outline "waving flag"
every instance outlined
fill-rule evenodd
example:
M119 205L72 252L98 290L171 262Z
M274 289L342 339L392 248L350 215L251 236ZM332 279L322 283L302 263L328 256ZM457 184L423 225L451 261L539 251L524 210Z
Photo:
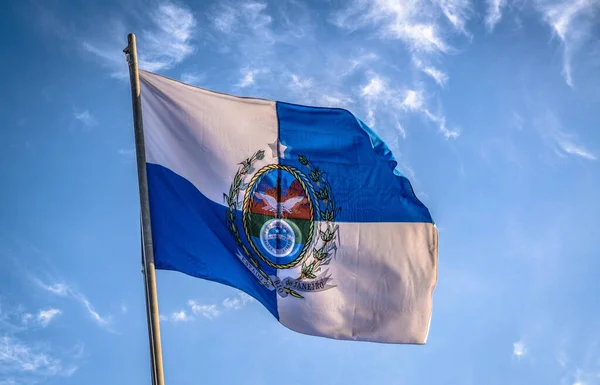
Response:
M397 164L386 145L362 122L346 110L302 106L267 100L237 97L201 89L148 72L140 71L142 106L149 198L156 269L172 270L235 287L257 299L280 323L297 332L330 338L395 343L425 344L432 314L432 297L437 278L437 230L428 209L417 199L408 180L394 168Z

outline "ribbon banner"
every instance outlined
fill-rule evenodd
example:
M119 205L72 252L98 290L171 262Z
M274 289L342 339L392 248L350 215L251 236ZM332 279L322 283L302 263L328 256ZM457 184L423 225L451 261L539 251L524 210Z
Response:
M328 276L326 271L321 277L308 281L288 277L281 279L275 276L271 276L271 279L281 297L285 297L289 294L284 290L287 288L295 291L306 292L320 292L335 287L335 285L331 285L327 283L332 277Z
M326 271L319 277L310 281L286 277L282 279L272 275L267 277L261 272L244 257L242 253L238 250L237 256L240 260L261 283L270 290L277 290L277 293L283 298L289 295L285 289L289 289L302 292L321 292L336 286L327 283L331 280L331 276L328 276Z

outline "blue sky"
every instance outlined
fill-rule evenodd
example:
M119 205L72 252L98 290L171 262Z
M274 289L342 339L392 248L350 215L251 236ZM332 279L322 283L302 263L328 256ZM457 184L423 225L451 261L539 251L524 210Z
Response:
M92 1L4 1L0 6L0 72L4 77L0 91L0 262L0 385L43 384L149 384L150 374L140 257L138 202L129 83L123 50L128 32L136 32L143 68L220 92L305 104L346 107L366 122L390 145L420 199L428 206L440 230L439 277L429 338L426 346L384 345L330 340L297 334L282 327L261 305L233 289L173 272L157 272L166 382L170 384L309 384L536 384L583 385L600 384L600 263L596 246L600 208L600 130L600 2L596 0L494 0L479 2L464 0L389 0L240 2Z

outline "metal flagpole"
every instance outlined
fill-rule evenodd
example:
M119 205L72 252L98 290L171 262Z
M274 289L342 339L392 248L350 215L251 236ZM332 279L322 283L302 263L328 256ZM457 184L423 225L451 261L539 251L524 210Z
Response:
M143 250L142 251L147 314L148 314L148 328L150 336L150 344L153 384L158 385L164 385L164 378L162 360L162 352L160 336L160 327L153 248L149 206L145 151L143 128L139 73L135 34L128 34L128 45L124 50L128 57L132 98L133 115L139 188L141 213Z
M151 316L149 302L149 290L146 278L145 270L146 269L142 268L141 272L144 277L144 283L145 301L146 309L147 327L149 342L149 346L151 369L151 377L152 385L156 385L156 366L154 362L155 361L154 348L152 336L151 321ZM144 259L144 247L143 226L140 226L141 256L142 266L145 266ZM142 224L141 215L140 217L140 225Z

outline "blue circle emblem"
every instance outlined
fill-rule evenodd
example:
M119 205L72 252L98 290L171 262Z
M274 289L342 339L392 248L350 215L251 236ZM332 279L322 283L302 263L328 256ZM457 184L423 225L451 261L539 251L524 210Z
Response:
M260 238L261 244L266 251L267 251L274 257L282 258L287 256L294 250L296 235L292 226L282 219L271 219L263 224L260 233Z

